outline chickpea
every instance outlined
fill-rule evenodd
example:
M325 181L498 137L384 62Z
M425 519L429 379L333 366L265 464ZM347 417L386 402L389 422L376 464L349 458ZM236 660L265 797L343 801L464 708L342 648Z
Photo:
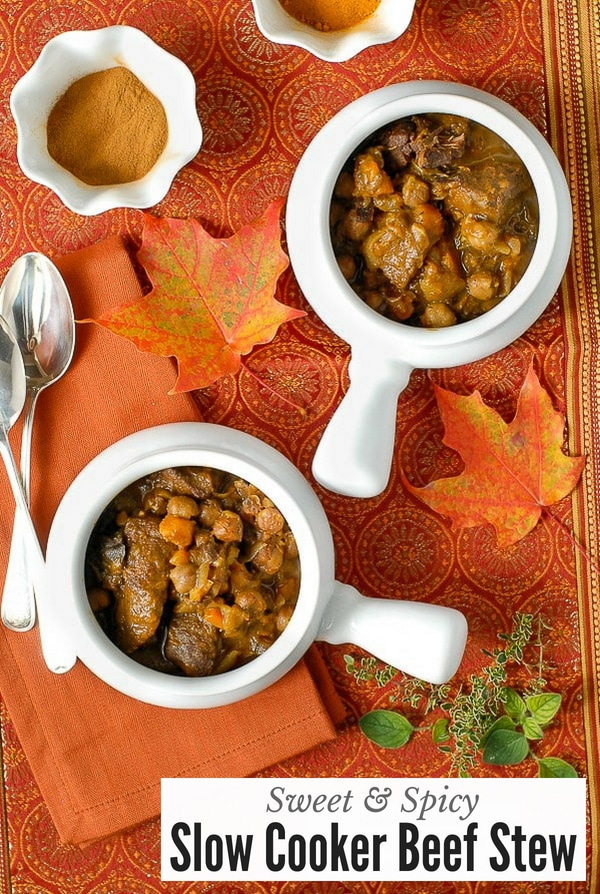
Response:
M243 498L241 509L241 514L243 518L254 523L256 518L262 507L260 497L256 494L251 494Z
M429 328L440 328L456 324L456 316L451 308L447 305L440 302L428 304L420 318L420 321L423 326Z
M497 227L487 221L481 220L471 217L466 217L462 223L460 230L462 236L471 247L479 251L488 251L493 248L497 249L500 235Z
M371 214L360 208L351 208L342 220L341 227L343 235L355 242L362 242L370 232L371 226Z
M170 495L169 491L162 488L153 488L145 494L142 505L145 512L149 514L161 516L165 514Z
M346 254L337 256L337 261L343 276L348 282L352 281L356 274L357 270L356 260L351 256L353 255Z
M404 290L394 294L390 294L386 296L387 305L390 313L395 320L402 321L408 319L415 311L416 301L416 297L414 293L408 290Z
M385 296L380 292L376 290L369 290L364 292L363 297L367 305L372 309L377 310L384 307L385 301Z
M470 275L467 280L467 288L470 295L475 298L482 301L490 299L495 293L497 286L491 273L487 271L479 271Z
M266 601L262 595L258 590L244 590L237 595L235 601L240 608L252 615L258 615L265 611L267 607Z
M276 630L280 633L286 628L292 615L294 610L292 606L286 605L281 608L277 614L276 619Z
M241 517L236 513L230 510L223 510L213 524L212 531L215 538L224 542L239 541L243 538L243 523Z
M213 473L210 469L204 468L189 469L188 471L193 483L193 492L197 498L202 499L209 497L213 492L215 488L213 478Z
M189 592L196 585L196 574L197 570L195 565L190 562L184 564L176 565L170 573L170 578L176 590L179 594L184 594Z
M220 514L221 508L218 502L214 499L208 499L203 501L199 508L199 520L201 524L208 528L211 528Z
M176 495L169 499L166 509L167 514L187 519L191 519L198 514L199 509L197 501L191 497Z
M284 519L281 513L274 507L265 507L257 513L256 523L257 529L264 533L271 535L279 533L283 529L284 523Z
M252 560L253 565L260 571L267 574L274 574L282 567L284 555L282 547L272 543L265 543L255 554Z

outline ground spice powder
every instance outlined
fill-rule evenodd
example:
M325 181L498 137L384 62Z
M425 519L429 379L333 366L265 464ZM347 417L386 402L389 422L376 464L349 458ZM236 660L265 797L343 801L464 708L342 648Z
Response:
M380 0L280 0L282 7L295 19L316 29L325 32L343 30L360 23L373 14L379 5Z
M50 112L47 123L47 146L50 156L60 165L86 184L99 186L126 183L138 180L145 176L155 164L165 147L168 134L166 114L161 103L129 69L119 66L89 74L75 81L58 100Z

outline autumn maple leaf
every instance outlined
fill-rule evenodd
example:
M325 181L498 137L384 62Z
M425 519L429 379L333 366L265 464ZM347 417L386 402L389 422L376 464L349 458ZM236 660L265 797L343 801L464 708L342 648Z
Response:
M435 480L423 487L412 486L402 472L402 478L409 491L460 528L489 523L495 528L499 547L512 545L529 533L537 523L544 508L558 501L571 492L579 480L584 463L584 457L568 457L562 450L565 420L563 415L554 409L550 398L530 366L519 395L515 417L507 424L496 411L484 404L479 391L465 397L433 385L445 430L443 442L458 452L464 461L464 470L457 476Z
M290 263L282 249L279 221L283 198L271 203L260 218L244 226L228 238L212 238L197 221L158 218L145 213L143 235L138 257L149 278L153 289L139 300L118 306L95 321L120 336L130 339L140 350L177 358L178 376L171 393L193 390L209 386L226 373L236 373L241 365L241 356L250 352L255 345L271 341L282 323L303 315L303 311L287 307L274 298L277 280Z

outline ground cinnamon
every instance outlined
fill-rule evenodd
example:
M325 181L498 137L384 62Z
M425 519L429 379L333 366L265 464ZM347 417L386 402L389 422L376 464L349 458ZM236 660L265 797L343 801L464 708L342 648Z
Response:
M379 5L380 0L280 0L283 7L295 19L316 29L325 32L343 30L358 24L373 14Z
M161 103L129 69L119 66L87 75L75 81L58 100L50 112L47 123L47 150L55 161L84 183L92 185L104 185L128 183L143 178L157 161L167 143L168 129L165 111Z

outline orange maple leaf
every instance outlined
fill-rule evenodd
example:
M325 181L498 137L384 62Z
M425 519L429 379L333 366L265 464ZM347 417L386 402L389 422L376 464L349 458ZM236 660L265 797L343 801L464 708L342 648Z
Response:
M579 480L585 461L583 457L569 457L562 451L565 417L553 408L550 398L530 366L519 395L515 417L507 424L496 411L484 404L479 391L465 397L433 385L445 430L443 443L459 452L466 468L457 476L439 479L423 487L413 487L402 472L402 477L407 489L434 510L447 517L459 528L488 523L495 528L499 547L512 545L529 533L537 523L544 508L558 501L571 492Z
M144 228L138 259L145 269L152 286L151 291L139 300L118 306L94 321L120 336L130 339L140 350L176 358L178 366L177 380L170 393L189 391L209 386L226 373L236 374L241 364L241 356L250 352L255 345L270 342L283 322L305 315L303 311L287 307L274 298L277 280L290 263L281 246L280 215L284 199L278 199L268 206L262 217L244 226L228 238L212 238L197 221L159 218L144 213Z

